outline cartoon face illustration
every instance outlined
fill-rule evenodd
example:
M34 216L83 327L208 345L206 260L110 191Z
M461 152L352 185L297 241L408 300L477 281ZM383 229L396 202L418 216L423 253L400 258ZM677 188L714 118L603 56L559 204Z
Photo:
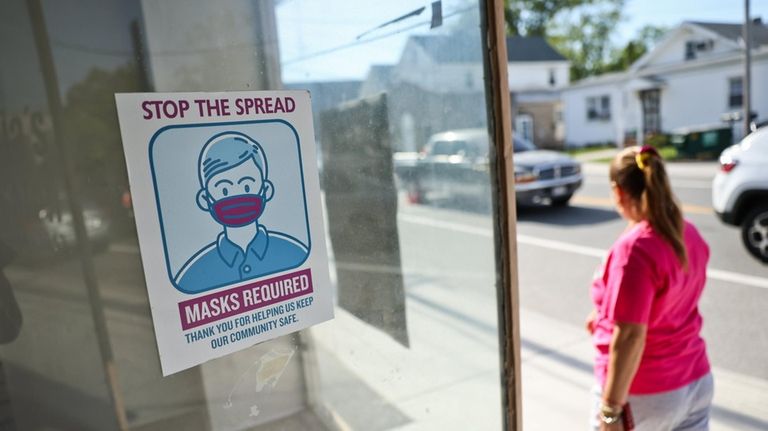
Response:
M190 257L175 277L175 285L185 292L197 292L296 267L306 260L309 247L287 234L270 230L258 222L276 192L276 188L269 179L268 162L262 146L250 137L237 132L226 132L210 138L201 151L198 161L198 179L200 187L196 197L197 206L208 213L223 228L217 239Z
M199 193L198 204L201 209L210 211L213 218L220 224L231 227L244 226L257 220L264 211L266 203L272 196L274 192L274 187L271 182L265 179L261 171L252 158L248 158L237 165L214 175Z

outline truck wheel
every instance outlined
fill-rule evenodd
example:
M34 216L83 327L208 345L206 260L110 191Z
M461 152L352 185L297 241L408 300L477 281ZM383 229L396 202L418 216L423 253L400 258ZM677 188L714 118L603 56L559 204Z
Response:
M746 216L741 225L742 231L742 239L745 246L749 253L764 263L768 263L768 205L760 205L749 212Z
M573 195L571 194L567 194L569 195L566 195L551 199L551 205L554 206L558 206L560 207L567 206L569 202Z

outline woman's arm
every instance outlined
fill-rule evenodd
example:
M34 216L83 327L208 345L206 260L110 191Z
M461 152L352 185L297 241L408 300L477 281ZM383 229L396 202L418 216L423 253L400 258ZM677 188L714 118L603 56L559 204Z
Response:
M647 325L641 324L616 322L610 346L607 376L602 398L605 405L612 406L622 406L626 403L630 386L637 371L644 348L647 330ZM605 427L601 428L607 430L621 428L617 427Z

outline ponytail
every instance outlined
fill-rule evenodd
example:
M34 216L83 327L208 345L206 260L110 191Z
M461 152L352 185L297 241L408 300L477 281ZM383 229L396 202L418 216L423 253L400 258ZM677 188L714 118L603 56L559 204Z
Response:
M611 180L634 200L639 203L641 212L653 229L671 245L681 265L686 269L688 264L686 247L684 241L684 223L681 210L674 197L662 159L653 147L645 146L641 148L636 147L628 148L617 155L612 164L610 172Z

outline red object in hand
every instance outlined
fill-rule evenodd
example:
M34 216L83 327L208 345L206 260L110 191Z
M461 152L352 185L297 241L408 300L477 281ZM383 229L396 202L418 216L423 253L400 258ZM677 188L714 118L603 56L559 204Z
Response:
M634 430L635 427L634 420L630 406L627 402L622 409L622 420L623 430L628 431Z

